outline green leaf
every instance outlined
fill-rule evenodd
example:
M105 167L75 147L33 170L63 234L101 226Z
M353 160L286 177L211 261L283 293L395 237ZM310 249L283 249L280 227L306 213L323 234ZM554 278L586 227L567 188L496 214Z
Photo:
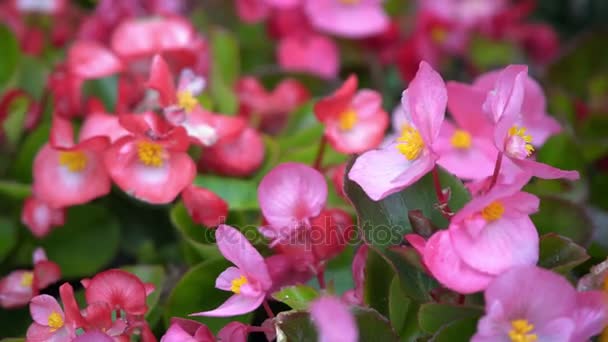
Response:
M129 266L123 266L122 269L135 275L144 283L152 283L155 287L154 292L147 296L147 301L148 311L146 314L146 318L151 324L160 318L154 315L160 313L156 310L163 288L163 284L165 280L166 276L164 268L159 265L131 265Z
M28 110L29 104L30 104L28 99L24 97L19 97L11 103L9 110L9 114L4 123L4 131L6 135L8 141L12 146L17 145L21 137L24 130L24 124Z
M355 317L359 330L359 341L363 342L368 341L398 341L398 337L393 330L389 321L375 310L368 308L354 307L352 311Z
M84 205L70 208L67 217L66 224L62 227L53 230L41 243L45 249L50 260L59 264L62 272L62 278L79 278L92 275L102 269L112 261L118 250L120 238L120 229L117 221L106 208L96 205Z
M226 201L231 211L257 210L259 208L257 200L257 186L254 181L242 179L207 175L196 176L194 184L203 187L212 191Z
M103 102L104 106L108 112L115 112L118 96L118 77L114 75L98 79L86 80L83 85L83 91L85 95L95 97L99 99Z
M25 199L30 196L32 192L31 185L19 183L11 180L0 180L0 196L14 200L20 201Z
M275 141L271 136L264 135L263 139L265 147L265 156L264 161L262 165L256 172L251 179L258 182L269 172L277 165L280 155L280 147L277 141Z
M235 114L238 106L237 99L233 89L236 81L240 73L240 57L238 41L229 31L216 27L211 30L211 60L213 64L211 68L211 79L210 90L219 111L226 114Z
M483 309L475 307L460 306L449 304L427 303L421 305L418 315L418 320L421 328L428 333L434 333L438 331L443 327L455 321L466 318L480 318L483 314Z
M281 136L287 138L294 135L307 128L314 126L319 125L319 123L314 114L313 109L315 101L312 100L305 103L297 108L288 116L289 120L284 129Z
M182 202L178 202L170 211L170 217L174 227L178 230L181 236L198 254L203 260L216 258L221 256L217 245L213 244L214 240L214 231L193 222L185 207Z
M437 286L437 282L431 277L419 266L413 260L419 262L419 256L412 248L406 247L399 247L384 251L384 254L391 263L395 269L396 273L399 277L402 290L408 297L416 301L422 302L426 302L432 299L429 292Z
M577 266L589 259L589 256L584 248L576 244L572 240L554 233L550 233L541 237L540 242L539 266L552 270L558 273L565 274Z
M16 70L21 54L19 47L19 43L16 37L8 27L4 25L0 25L0 46L2 46L2 59L0 62L0 89L3 88L12 77Z
M468 342L475 333L477 328L477 318L469 318L455 321L439 330L433 337L430 341L433 342Z
M28 55L22 55L20 61L19 71L17 75L17 86L25 91L36 99L41 101L49 72L49 70L42 60Z
M224 318L216 317L188 316L193 313L215 309L233 294L230 292L220 290L215 287L215 282L220 273L230 266L230 263L224 259L216 259L202 262L185 273L173 289L167 301L166 309L164 313L164 319L167 324L172 317L181 317L196 320L208 326L210 330L216 333L224 326L230 322L237 321L248 323L251 321L252 314Z
M417 317L419 305L408 298L403 291L398 277L394 277L391 283L389 299L389 318L393 327L402 341L407 341L414 340L422 335L418 322Z
M389 312L389 296L391 281L395 277L395 272L390 264L377 252L372 249L369 249L365 267L364 290L364 300L366 304L375 309L382 314L388 316Z
M591 239L592 235L592 223L584 209L569 201L551 197L541 197L539 212L531 217L540 234L556 233L563 236L571 239L576 243L583 246L587 246Z
M10 176L15 180L24 183L32 183L32 167L35 156L42 147L42 146L48 142L50 129L50 123L45 123L38 126L34 131L27 135L10 170Z
M477 36L472 41L470 47L470 54L473 64L483 69L488 70L494 67L508 64L517 59L520 53L514 44L504 41L496 41Z
M0 340L0 342L25 342L25 339L23 338L4 338Z
M582 154L579 152L583 149L575 139L567 133L563 133L549 138L538 151L537 156L538 161L552 166L557 168L569 170L582 170L585 166L585 161Z
M15 246L17 241L17 225L12 221L7 218L0 217L0 263L4 260L10 252Z
M302 342L317 341L318 339L317 333L314 325L310 319L308 312L290 311L286 312L282 312L277 315L275 320L277 331L277 342Z
M320 295L317 290L309 286L305 285L298 285L296 286L291 286L282 288L281 290L272 294L273 298L288 305L293 309L298 310L306 310L310 302L315 299Z
M24 336L28 328L32 321L29 310L26 306L22 308L14 309L4 309L0 310L0 331L2 332L2 336ZM19 340L18 338L13 340Z

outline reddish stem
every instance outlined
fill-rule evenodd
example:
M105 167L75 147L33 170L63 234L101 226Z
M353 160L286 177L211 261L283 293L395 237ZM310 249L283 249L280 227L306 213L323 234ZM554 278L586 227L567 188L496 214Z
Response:
M270 318L274 318L275 316L268 303L267 300L264 300L263 303L262 303L268 317Z
M494 187L497 182L498 177L500 172L503 156L502 152L499 152L498 156L497 157L493 174L491 180L491 182L488 188L488 191Z
M325 289L326 287L326 285L324 275L324 269L321 269L321 270L317 272L317 279L320 289Z
M432 171L433 180L436 194L440 205L442 215L449 220L452 212L448 205L447 200L443 192L437 166L435 166Z
M319 144L319 146L315 160L313 166L316 170L321 171L322 162L326 147L327 143L327 141L325 135L323 135Z

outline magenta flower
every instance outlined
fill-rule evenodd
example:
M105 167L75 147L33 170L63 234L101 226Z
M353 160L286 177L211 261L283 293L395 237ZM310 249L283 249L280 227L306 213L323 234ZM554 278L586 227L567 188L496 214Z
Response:
M192 219L196 223L205 225L206 227L213 228L225 221L228 214L228 205L223 199L213 192L207 189L193 185L189 185L183 190L181 195L184 205Z
M533 139L523 124L522 112L525 93L525 83L527 76L527 66L519 65L511 65L500 71L493 89L489 92L484 105L484 109L490 116L492 121L495 125L494 134L494 142L497 149L524 171L528 172L537 177L547 179L564 178L574 180L580 178L577 171L565 171L528 159L534 150L532 143Z
M468 85L455 82L448 82L447 86L448 98L448 108L454 121L444 120L437 143L436 151L440 155L437 163L458 177L464 179L482 179L492 175L498 151L493 143L492 134L493 126L482 108L487 93Z
M329 38L322 35L308 34L303 34L291 35L280 40L277 49L277 57L279 64L284 70L309 73L327 79L331 79L336 77L339 67L339 50L335 43Z
M359 184L371 199L379 200L393 193L400 191L418 180L433 168L438 157L435 151L435 146L444 117L447 100L447 93L444 82L439 74L435 71L425 62L421 62L419 70L409 87L403 94L402 101L404 118L400 136L391 143L379 149L366 152L357 159L349 173L349 178Z
M473 342L507 341L538 342L574 342L585 341L598 334L608 321L608 302L604 293L593 291L577 293L566 279L552 272L532 265L513 268L498 277L489 285L484 294L486 306L486 314L478 323L477 333L472 338Z
M341 298L346 302L355 305L364 305L364 294L365 270L368 253L369 248L367 244L361 244L356 253L353 259L352 268L352 273L354 285L354 289L346 291Z
M389 17L384 11L382 0L308 0L305 4L305 9L312 24L316 28L327 33L348 38L362 38L382 33L389 26Z
M183 341L196 342L214 342L215 340L214 336L207 326L195 321L175 317L171 319L171 323L169 328L163 336L161 337L160 342L179 342Z
M466 27L470 27L484 22L489 20L505 8L506 1L502 0L483 1L477 0L420 0L422 10L427 11L444 20Z
M520 265L534 265L538 260L538 248L539 238L536 229L528 215L538 210L539 200L536 196L520 191L521 187L529 180L529 176L521 176L515 183L507 185L498 184L489 192L472 200L452 218L449 228L434 234L425 245L417 239L408 238L421 253L425 265L435 278L446 287L461 293L473 293L484 289L492 279L512 267Z
M209 311L194 313L193 316L207 316L218 317L233 316L251 312L260 306L272 284L267 267L262 256L238 230L226 225L221 225L217 228L216 235L217 244L223 256L235 265L228 268L220 274L216 281L216 288L227 291L231 291L235 294L216 309Z
M65 221L66 210L63 208L56 209L49 206L45 203L33 196L26 199L24 202L21 215L21 221L32 233L36 238L41 238L49 234L53 227L59 227L64 225Z
M323 342L354 342L358 341L358 328L354 317L349 310L348 306L337 298L327 296L318 299L310 304L310 309L311 319L317 328L319 337L318 341Z
M49 295L43 294L32 298L30 305L30 311L33 322L27 330L27 341L46 341L69 342L75 337L75 330L73 324L67 324L65 316L63 311L56 299Z
M120 125L119 118L118 116L96 111L86 116L79 133L81 141L95 137L102 136L109 138L111 143L115 143L118 139L132 134L130 132Z
M273 239L277 242L287 238L300 227L310 227L310 220L320 214L326 203L327 197L327 184L322 174L307 165L296 163L283 163L271 170L261 181L258 190L258 198L263 216L269 224L259 230L267 237Z

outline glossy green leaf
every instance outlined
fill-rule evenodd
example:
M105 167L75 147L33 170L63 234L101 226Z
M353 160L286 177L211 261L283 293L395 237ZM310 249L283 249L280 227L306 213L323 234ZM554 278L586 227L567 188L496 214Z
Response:
M398 337L392 328L389 321L375 310L368 308L356 307L352 309L352 311L355 317L359 331L359 341L363 342L368 341L399 341Z
M28 134L24 141L10 170L10 174L14 180L24 183L32 183L32 167L35 156L44 144L48 142L50 127L50 123L40 124L33 132Z
M213 28L210 35L211 45L211 60L213 65L211 67L211 79L210 90L219 111L225 114L235 114L237 109L237 98L234 92L234 86L240 72L240 66L239 61L240 57L238 43L236 39L230 32L220 28Z
M194 184L203 187L212 191L223 199L228 203L229 211L258 210L257 195L257 185L254 181L242 179L216 176L210 175L201 175L196 177Z
M419 326L417 317L419 305L408 298L404 292L403 292L399 277L394 277L390 285L389 304L389 316L391 324L399 337L401 341L408 341L413 340L424 335Z
M214 231L193 222L185 207L182 202L178 202L170 211L170 217L174 227L178 230L181 236L203 260L216 258L221 256L219 250L215 244Z
M28 110L30 104L28 99L24 97L19 97L12 102L9 109L9 115L5 120L3 124L4 129L3 130L5 133L7 141L13 146L18 144L24 130L24 124Z
M252 315L248 314L239 316L222 318L216 317L188 316L193 313L215 309L233 294L230 292L220 290L215 287L216 278L231 264L224 259L207 260L192 268L186 273L182 277L172 290L167 301L166 308L164 312L164 319L166 323L173 317L181 317L196 320L205 324L215 333L228 323L234 321L239 321L245 323L249 323Z
M299 107L289 114L289 119L287 123L285 128L280 136L287 138L292 135L297 134L301 131L311 127L319 124L319 123L314 114L313 109L315 101L308 101Z
M0 263L4 260L15 246L17 241L17 225L12 221L4 217L0 217Z
M98 98L100 100L101 100L105 107L108 112L115 112L118 98L118 80L117 76L110 76L98 79L86 80L83 86L83 91L85 95Z
M469 342L476 331L477 327L477 318L468 318L455 321L450 324L445 326L436 333L430 341L433 342Z
M308 313L307 312L293 311L279 313L275 319L277 331L277 342L302 342L317 341L318 337L315 326L312 322Z
M585 247L590 242L592 235L592 223L584 209L569 201L551 197L541 197L539 212L535 214L531 217L540 234L556 233L563 236L571 239L576 243Z
M147 301L148 311L146 314L146 319L151 323L159 319L157 307L161 294L163 291L163 285L166 275L164 268L159 265L131 265L122 267L122 269L135 275L144 283L150 283L154 284L155 288L151 294L147 296Z
M391 280L394 278L395 272L388 261L382 257L379 253L372 249L369 249L365 267L364 290L364 302L382 314L388 317L389 311L389 303Z
M480 318L483 314L483 309L476 307L461 306L449 304L429 303L421 305L418 315L418 320L422 329L429 333L434 333L438 331L443 327L455 321L466 318Z
M84 205L70 208L68 212L66 223L63 227L55 228L41 243L47 253L49 259L59 264L64 279L91 276L108 265L113 259L118 251L120 236L120 229L117 221L105 207L94 205Z
M288 305L295 310L306 310L310 302L315 299L320 295L317 290L309 286L305 285L298 285L296 286L291 286L282 288L281 290L272 294L273 298Z
M2 46L2 59L0 62L0 89L3 88L12 77L16 70L20 59L21 54L18 40L10 29L4 25L0 25L0 46Z
M540 242L539 266L564 274L589 259L589 256L584 248L576 244L572 240L554 233L550 233L541 237Z

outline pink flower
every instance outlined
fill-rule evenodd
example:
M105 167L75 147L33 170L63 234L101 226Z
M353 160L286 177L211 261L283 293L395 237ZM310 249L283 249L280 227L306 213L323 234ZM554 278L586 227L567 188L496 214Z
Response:
M326 296L318 299L310 304L310 309L311 319L317 328L320 342L354 342L358 341L358 328L354 317L347 306L337 298Z
M339 66L339 53L338 48L332 40L324 36L315 34L291 35L280 40L277 51L277 58L280 66L286 71L305 72L327 79L335 78L338 72Z
M122 71L124 67L121 60L117 57L108 49L100 43L93 41L88 41L82 40L74 42L68 51L67 64L71 73L83 79L90 79L106 77Z
M269 225L259 229L265 236L279 241L287 238L296 230L301 227L310 227L312 219L320 214L325 205L327 198L327 185L324 177L316 170L306 165L297 163L283 163L271 170L262 180L258 188L258 198L263 215Z
M352 273L354 284L354 289L345 292L342 297L345 302L355 305L364 305L364 295L365 269L368 253L369 246L363 242L358 249L353 259L352 268Z
M95 137L104 136L110 139L110 143L114 143L121 138L132 134L128 131L120 124L118 116L109 114L100 111L96 111L87 115L79 132L81 141Z
M268 271L272 281L272 286L268 292L271 293L278 291L283 287L293 285L302 284L308 282L314 274L314 270L308 266L314 263L310 252L302 255L301 250L294 251L294 249L285 250L283 247L293 247L293 244L284 244L286 245L277 244L274 250L276 253L265 259Z
M452 21L464 26L472 26L489 20L503 9L507 3L503 0L482 1L476 0L421 0L421 10L428 11L445 20Z
M11 2L14 7L20 12L28 13L28 12L45 14L49 15L53 15L58 14L62 12L66 9L67 5L67 0L12 0Z
M486 315L478 322L477 333L472 337L472 342L499 341L558 341L571 342L588 340L594 335L598 334L608 322L608 301L603 293L594 291L577 293L567 280L560 276L551 272L532 265L515 267L496 278L485 291Z
M193 181L196 171L195 164L187 153L189 143L186 131L181 127L172 127L159 117L149 112L139 115L123 115L120 119L120 123L133 134L120 139L111 146L105 153L105 164L114 182L127 193L143 201L156 204L168 203L174 200L181 191Z
M55 115L53 119L49 144L44 145L35 158L33 169L34 178L33 191L36 197L50 206L56 208L61 208L85 203L109 193L111 185L109 176L103 164L103 154L110 144L106 137L94 137L75 144L73 138L73 131L71 123L67 120ZM58 186L62 191L57 191Z
M448 96L448 108L455 123L445 120L442 126L436 149L439 156L438 164L460 178L467 179L482 179L492 175L498 151L493 144L492 133L492 124L482 110L482 105L485 99L485 92L466 85L454 82L448 82L447 86Z
M316 28L327 33L349 38L361 38L371 36L383 32L389 24L389 17L384 11L382 0L308 0L305 4L305 9L312 24Z
M351 75L338 90L331 95L318 101L315 105L314 109L317 119L325 124L325 135L328 140L337 151L345 153L360 153L376 147L380 144L389 121L387 113L381 107L382 98L380 94L372 90L366 89L357 91L357 79L356 75Z
M434 167L437 156L434 149L444 117L447 100L447 92L442 77L425 62L421 62L419 70L416 76L404 93L402 99L406 124L402 129L401 135L392 143L379 149L366 152L357 158L349 173L349 178L359 184L371 199L378 200L403 189L417 181Z
M421 252L424 264L437 280L446 287L461 293L472 293L484 289L492 279L512 267L520 265L534 265L538 260L538 233L528 215L538 210L539 201L537 197L519 190L530 179L526 177L521 177L513 184L496 186L486 194L472 200L454 216L448 229L434 234L423 247L415 239L413 244Z
M169 328L159 342L181 342L185 341L190 342L215 342L215 338L207 326L195 321L175 317L171 319L171 323Z
M235 0L237 13L239 17L243 22L250 23L255 23L263 20L267 17L270 12L270 8L266 0Z
M62 208L56 209L49 206L45 203L32 196L26 199L23 205L21 217L22 222L32 233L36 238L41 238L47 235L53 227L59 227L64 225L65 221L65 209Z
M233 316L251 312L260 306L272 284L267 267L261 255L239 231L232 227L225 225L220 225L216 231L217 244L223 256L235 265L230 267L220 274L216 281L216 288L227 291L231 291L235 294L215 310L191 314L195 316L207 316L218 317Z
M150 283L144 284L137 276L125 271L116 269L112 269L100 273L96 275L91 279L86 279L82 281L85 288L85 296L86 300L89 305L96 303L105 303L109 305L110 310L123 310L129 315L144 315L148 309L146 302L146 296L154 290L154 285Z
M112 342L116 341L115 339L105 333L98 331L90 331L78 336L70 342Z
M70 342L75 336L75 332L74 327L70 324L66 324L66 318L62 309L56 300L51 296L43 294L32 298L30 305L30 312L34 322L30 326L27 331L26 339L28 342L43 341L59 341Z
M185 206L193 221L211 228L215 227L225 221L228 214L228 204L220 197L211 191L207 189L193 185L189 185L183 190L181 195Z

